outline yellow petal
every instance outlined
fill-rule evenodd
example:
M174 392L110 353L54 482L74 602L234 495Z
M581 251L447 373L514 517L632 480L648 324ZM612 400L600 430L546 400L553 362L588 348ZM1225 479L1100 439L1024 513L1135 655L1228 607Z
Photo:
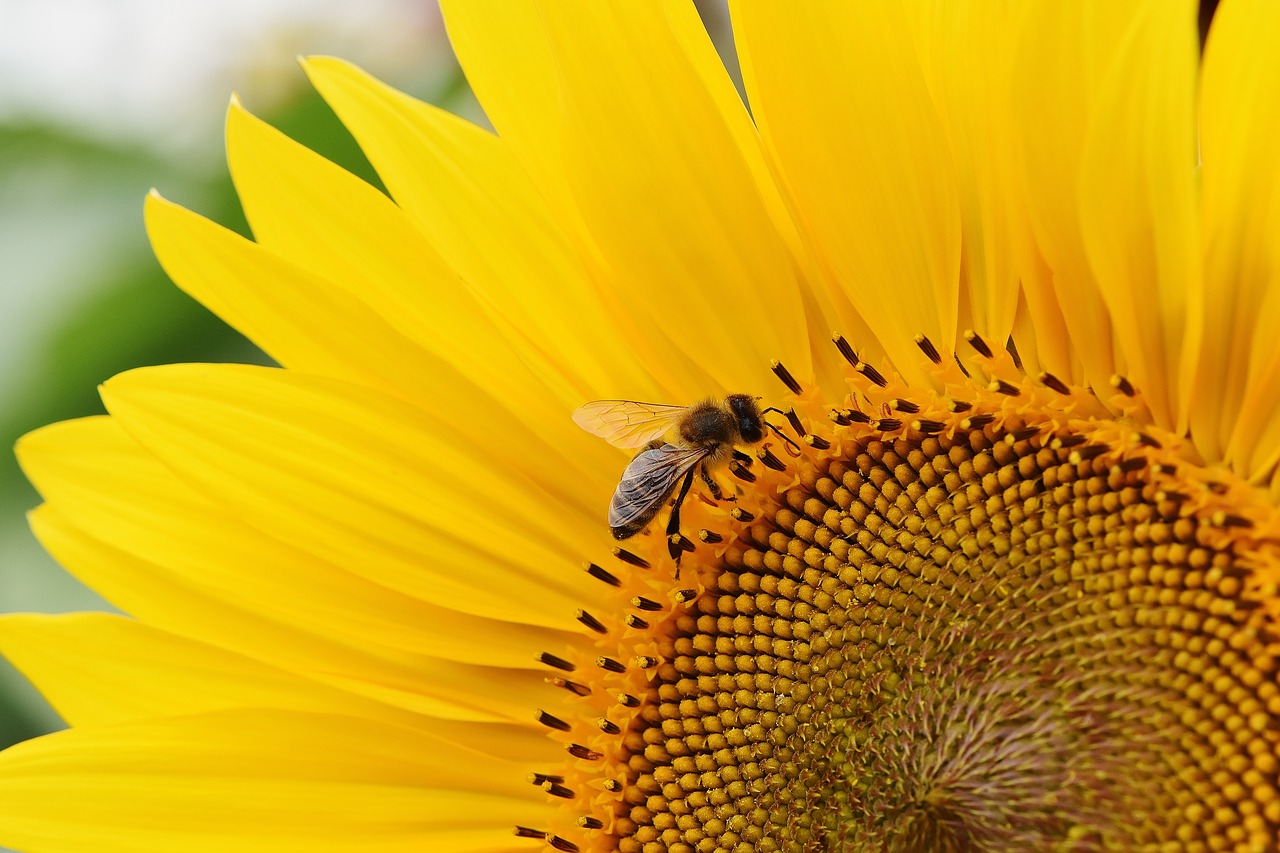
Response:
M32 529L50 554L72 574L104 595L111 603L154 626L222 648L348 692L420 714L447 719L480 722L527 722L530 704L557 697L545 683L543 671L472 666L426 657L365 648L286 626L245 609L213 589L205 590L164 566L154 565L90 537L48 504L31 513Z
M973 329L986 340L998 344L1007 340L1013 328L1019 285L1018 248L1032 239L1017 200L1011 105L1007 92L1013 53L1014 15L1003 5L959 4L946 0L906 5L919 35L919 58L948 142L955 171L961 219L962 259L960 270L960 329ZM1020 350L1034 343L1018 341Z
M1147 0L1134 18L1105 79L1099 87L1081 157L1080 210L1084 248L1125 359L1127 377L1140 389L1157 425L1183 433L1186 427L1188 389L1198 355L1203 287L1199 251L1195 100L1198 54L1195 4L1189 0Z
M1110 377L1123 365L1115 352L1110 316L1088 262L1081 233L1079 187L1081 164L1089 122L1101 88L1136 11L1134 1L1082 0L1078 2L1023 4L1017 7L1022 16L1013 67L1013 108L1022 197L1040 252L1051 271L1054 299L1039 285L1024 289L1032 317L1061 314L1084 370L1083 380L1098 388L1109 388ZM1051 371L1065 368L1051 363Z
M527 667L537 649L560 649L569 635L542 628L472 616L399 593L318 556L290 546L232 516L185 485L109 418L91 418L52 425L22 438L16 450L25 472L44 498L91 536L167 570L194 590L214 594L246 611L297 630L336 640L357 648L398 656L403 652L489 666Z
M147 853L247 851L376 851L380 853L457 853L508 849L514 823L538 823L546 814L539 790L522 782L525 769L410 729L357 718L263 710L226 712L72 730L21 744L0 754L0 843L31 853Z
M1202 218L1207 299L1204 348L1192 412L1192 433L1211 457L1225 457L1250 475L1266 475L1280 452L1280 416L1274 403L1280 394L1280 375L1274 331L1280 326L1280 161L1275 154L1280 147L1280 50L1280 5L1264 0L1233 0L1220 4L1206 46L1201 90Z
M353 133L391 193L432 246L497 322L499 336L513 339L535 358L528 368L564 402L576 394L575 403L591 397L672 393L654 382L618 332L624 322L600 296L547 207L505 146L496 137L453 115L396 92L348 64L333 59L313 58L304 65L313 83ZM485 353L482 340L474 343L470 357L504 365L503 349ZM266 135L257 134L255 155L265 151ZM448 313L437 316L430 329L449 321ZM505 388L514 380L509 379L494 387ZM281 155L266 153L268 161Z
M912 341L923 332L944 352L952 349L956 335L961 237L956 183L942 128L912 46L908 19L899 7L887 3L809 2L788 5L742 1L732 6L743 71L755 118L781 172L795 197L819 254L848 292L861 315L875 318L874 330L900 371L918 379L921 356Z
M438 605L496 619L570 628L586 577L577 569L584 555L577 549L599 527L585 509L543 501L540 488L516 470L496 470L482 441L435 430L423 412L359 387L278 370L228 365L179 365L131 371L109 380L101 391L108 408L133 436L185 480L248 523L304 551L358 571L379 582Z

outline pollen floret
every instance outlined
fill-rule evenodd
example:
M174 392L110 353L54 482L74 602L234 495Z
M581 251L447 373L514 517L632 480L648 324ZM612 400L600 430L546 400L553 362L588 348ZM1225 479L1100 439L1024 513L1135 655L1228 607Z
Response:
M1280 827L1276 723L1280 716L1273 601L1277 578L1276 514L1250 487L1200 466L1177 438L1108 414L1091 394L1056 381L1016 382L993 353L983 358L988 376L944 381L948 394L912 392L873 367L851 360L852 394L835 402L798 394L787 429L796 442L765 441L753 466L729 475L738 485L735 502L692 501L684 524L698 531L674 581L660 536L643 537L609 574L616 603L629 612L622 624L591 632L601 653L591 697L573 700L592 732L572 747L567 786L583 790L576 846L631 851L1093 849L1177 843L1190 850L1270 848Z

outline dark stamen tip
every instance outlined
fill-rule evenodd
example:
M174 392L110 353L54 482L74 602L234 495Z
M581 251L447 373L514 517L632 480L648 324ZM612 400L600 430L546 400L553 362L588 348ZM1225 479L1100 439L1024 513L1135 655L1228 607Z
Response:
M1117 467L1123 472L1132 472L1145 469L1148 465L1148 461L1140 457L1125 459L1118 463Z
M890 432L902 428L902 421L895 418L881 418L873 422L873 428L883 432Z
M736 520L741 522L748 523L755 520L755 515L748 511L740 507L735 507L730 510L730 516Z
M783 364L779 360L774 360L771 365L771 369L774 374L787 388L792 393L798 395L802 393L802 387L800 384Z
M1115 373L1110 379L1111 386L1121 393L1128 397L1134 397L1137 393L1135 388L1127 378Z
M935 435L943 431L946 425L937 420L925 419L919 419L912 422L912 429L925 435Z
M633 658L633 662L638 669L645 670L652 669L658 666L660 662L658 658L650 656L641 655Z
M766 466L776 471L786 471L786 465L767 448L761 448L756 455Z
M1067 396L1071 393L1070 388L1060 379L1051 373L1042 371L1038 375L1038 381L1043 385L1061 395Z
M735 477L745 482L755 482L758 478L742 464L736 460L729 467L730 473Z
M1020 396L1021 392L1017 386L1004 380L996 379L988 385L988 390L1007 396L1015 397Z
M547 727L565 732L571 731L571 726L566 722L538 708L535 713L535 717L536 721Z
M616 698L617 703L623 707L634 708L640 706L640 700L633 695L625 693L620 693Z
M597 633L604 634L607 630L603 623L586 611L580 609L575 612L575 618L582 624L589 629Z
M563 783L565 778L563 775L539 773L535 772L527 774L526 781L532 785L540 787L545 783L549 781Z
M1155 449L1160 449L1164 446L1157 439L1145 433L1137 432L1137 438L1140 443L1148 447Z
M599 566L593 563L586 563L586 572L593 577L612 586L617 587L621 585L621 580L611 573Z
M613 556L623 562L636 567L649 569L651 565L647 560L633 553L621 548L615 547L613 550Z
M604 656L596 658L596 663L599 668L616 673L624 673L626 669L625 665L614 659Z
M719 534L713 531L706 529L700 529L698 532L698 538L706 544L716 544L723 541L723 537Z
M993 352L988 343L979 335L973 330L966 330L963 334L964 339L982 356L989 359L993 357Z
M784 415L795 432L798 436L802 437L807 434L802 423L793 408L785 412Z
M574 671L575 667L572 663L560 657L547 652L540 652L537 656L537 660L541 663L548 666L568 672Z
M1100 456L1105 453L1109 449L1106 445L1100 444L1093 444L1080 447L1072 451L1068 458L1071 464L1079 464L1082 462L1091 460Z
M920 406L912 401L900 398L896 398L889 403L892 410L909 414L917 414L920 410Z
M572 799L575 795L571 788L559 783L549 781L544 783L540 786L544 792L556 797L564 799Z
M826 450L830 448L830 442L823 438L813 434L805 436L804 441L806 444L818 450Z
M580 848L574 843L557 835L550 833L546 833L544 839L553 849L567 853L579 853Z
M591 689L585 685L558 676L545 679L552 686L567 690L577 696L584 697L591 694Z
M996 418L995 414L988 413L984 413L967 417L962 420L960 425L963 429L970 430L982 429L994 422Z
M566 744L566 751L575 758L583 760L597 761L604 757L603 753L591 749L583 745L574 743Z
M914 341L928 359L935 364L942 364L942 356L929 338L921 333L915 336Z
M859 360L853 348L843 336L838 334L834 334L832 339L840 353L850 365L856 368L859 362Z
M545 839L546 831L538 830L518 825L513 828L513 833L515 837Z
M676 591L672 595L673 601L677 604L686 604L697 598L697 590L693 589L681 589Z
M606 718L600 717L595 722L596 726L602 731L610 735L615 735L621 733L621 728L616 724Z
M583 816L578 818L577 822L580 828L595 830L603 828L604 824L600 819L590 816Z
M1224 527L1245 528L1253 527L1254 523L1249 519L1239 515L1219 511L1214 513L1211 518L1212 523L1216 526Z
M663 607L661 603L648 598L644 596L636 596L631 599L630 605L642 611L654 612L662 610Z
M1035 426L1026 426L1021 428L1013 430L1006 436L1006 440L1012 443L1020 442L1028 440L1036 435L1040 432L1040 428Z
M648 622L635 614L626 614L624 617L624 623L629 627L640 630L647 630L650 626Z
M864 362L858 362L854 369L874 384L880 387L887 387L888 381L875 367L868 363Z
M955 413L959 413L967 411L971 409L974 403L957 399L950 399L947 404L948 411Z

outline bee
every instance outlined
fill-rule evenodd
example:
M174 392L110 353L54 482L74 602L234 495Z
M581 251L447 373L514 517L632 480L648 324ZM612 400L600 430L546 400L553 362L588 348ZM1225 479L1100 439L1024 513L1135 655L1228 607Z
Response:
M584 404L573 413L574 422L587 431L622 449L643 448L625 468L611 501L607 520L616 540L628 539L646 528L679 485L667 530L668 537L679 532L679 510L697 472L717 499L723 495L707 470L735 455L735 445L754 445L764 439L766 422L754 396L733 393L720 402L709 400L686 406L664 405L618 400L603 400Z

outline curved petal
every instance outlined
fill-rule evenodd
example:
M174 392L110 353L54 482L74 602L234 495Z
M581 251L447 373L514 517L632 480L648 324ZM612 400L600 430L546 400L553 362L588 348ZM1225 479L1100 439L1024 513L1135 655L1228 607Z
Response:
M1251 476L1267 475L1280 453L1280 413L1274 403L1280 394L1280 366L1274 331L1280 324L1280 161L1276 154L1280 144L1280 58L1280 5L1264 0L1226 0L1216 13L1205 51L1201 96L1204 263L1207 286L1205 338L1192 415L1192 433L1210 456L1226 457Z
M385 853L465 853L508 849L512 823L539 823L547 813L539 791L523 782L524 769L413 730L357 718L263 710L223 712L66 731L27 742L0 753L0 843L30 852L146 853L303 850L318 853L357 850Z
M575 569L584 555L574 552L599 529L585 508L545 500L543 489L516 471L495 470L486 452L484 434L458 435L435 429L421 412L366 389L284 371L228 365L179 365L130 371L106 382L101 392L109 410L135 438L185 480L248 523L308 553L363 572L380 583L441 606L496 619L569 628L585 582Z
M561 396L579 394L577 401L598 394L671 393L644 371L618 331L627 318L618 316L608 295L599 292L526 175L499 139L462 119L393 90L346 63L326 58L313 58L305 66L314 85L354 135L394 197L432 246L499 323L499 337L513 337L544 366L535 363L529 368Z
M538 649L560 649L570 635L522 623L500 622L433 605L375 583L352 570L286 544L236 518L192 490L133 440L111 418L101 417L59 423L23 437L16 449L24 471L45 499L92 537L165 569L192 588L300 632L322 636L359 648L395 656L405 652L488 666L527 667Z
M47 504L30 514L33 531L50 554L72 574L104 595L111 603L153 626L232 651L359 696L435 718L479 722L527 722L532 705L558 700L560 693L545 684L543 671L476 666L367 648L281 624L226 600L215 590L204 590L179 574L112 547L88 535Z
M1105 79L1101 82L1082 149L1079 205L1085 251L1125 359L1127 375L1139 389L1157 425L1180 432L1185 432L1189 390L1199 351L1203 283L1199 252L1195 98L1198 57L1195 4L1191 1L1147 0L1134 18Z
M861 315L875 318L874 331L899 370L911 378L923 379L913 338L923 332L944 352L952 350L956 336L961 239L956 182L942 127L912 46L909 20L899 5L886 3L813 2L782 4L744 0L732 6L744 76L754 114L778 170L793 193L819 254L848 292Z

